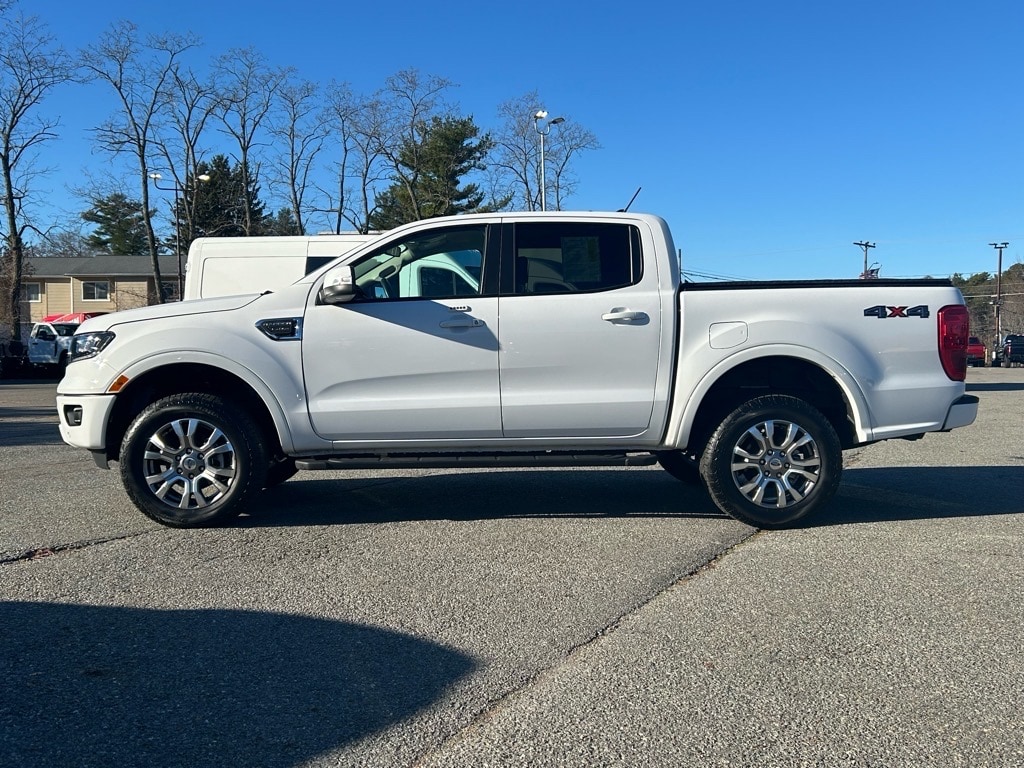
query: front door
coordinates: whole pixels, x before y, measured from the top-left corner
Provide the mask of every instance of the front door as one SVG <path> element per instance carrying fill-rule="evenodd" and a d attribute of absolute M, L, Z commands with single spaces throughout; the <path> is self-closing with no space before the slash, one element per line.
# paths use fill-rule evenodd
<path fill-rule="evenodd" d="M 303 324 L 303 366 L 312 427 L 322 437 L 343 443 L 396 440 L 404 449 L 419 441 L 496 438 L 502 434 L 498 378 L 498 297 L 485 289 L 490 278 L 486 223 L 420 230 L 405 239 L 391 240 L 353 265 L 360 296 L 342 306 L 320 305 L 311 298 Z"/>

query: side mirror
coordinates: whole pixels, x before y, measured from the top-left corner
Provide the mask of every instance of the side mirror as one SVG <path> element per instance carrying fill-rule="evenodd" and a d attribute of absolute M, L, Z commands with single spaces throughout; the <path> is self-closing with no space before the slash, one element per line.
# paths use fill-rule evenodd
<path fill-rule="evenodd" d="M 357 295 L 357 288 L 352 267 L 343 265 L 333 268 L 326 273 L 323 285 L 319 293 L 319 300 L 325 304 L 337 305 L 349 302 Z"/>

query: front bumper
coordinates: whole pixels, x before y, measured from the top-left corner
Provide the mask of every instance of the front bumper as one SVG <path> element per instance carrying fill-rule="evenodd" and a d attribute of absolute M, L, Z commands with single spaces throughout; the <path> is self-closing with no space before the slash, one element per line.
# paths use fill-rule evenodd
<path fill-rule="evenodd" d="M 71 446 L 92 451 L 100 451 L 105 449 L 107 424 L 116 399 L 115 395 L 58 395 L 56 399 L 59 418 L 59 428 L 62 439 Z"/>

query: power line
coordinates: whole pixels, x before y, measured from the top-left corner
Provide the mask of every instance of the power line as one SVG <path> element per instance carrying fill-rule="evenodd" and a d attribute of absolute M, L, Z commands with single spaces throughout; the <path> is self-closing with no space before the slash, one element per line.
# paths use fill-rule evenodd
<path fill-rule="evenodd" d="M 984 298 L 995 299 L 997 295 L 989 292 L 977 293 L 964 293 L 962 292 L 965 298 Z M 1003 292 L 1000 297 L 1015 296 L 1024 296 L 1024 292 L 1011 292 L 1013 293 Z"/>
<path fill-rule="evenodd" d="M 756 279 L 754 278 L 743 276 L 710 273 L 692 270 L 682 270 L 683 277 L 720 281 L 752 281 Z"/>

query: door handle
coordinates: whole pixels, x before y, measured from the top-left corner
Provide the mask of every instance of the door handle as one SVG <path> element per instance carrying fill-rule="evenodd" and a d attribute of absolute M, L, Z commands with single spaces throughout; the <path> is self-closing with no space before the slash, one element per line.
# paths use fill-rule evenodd
<path fill-rule="evenodd" d="M 443 321 L 439 324 L 441 328 L 465 328 L 480 327 L 485 324 L 483 320 L 476 318 L 465 317 Z"/>
<path fill-rule="evenodd" d="M 645 313 L 641 311 L 634 311 L 617 307 L 606 313 L 601 316 L 602 320 L 614 323 L 621 322 L 630 323 L 639 322 L 643 323 L 649 321 L 649 316 Z"/>

